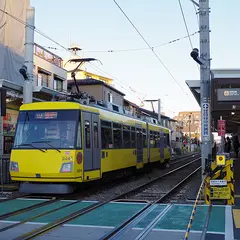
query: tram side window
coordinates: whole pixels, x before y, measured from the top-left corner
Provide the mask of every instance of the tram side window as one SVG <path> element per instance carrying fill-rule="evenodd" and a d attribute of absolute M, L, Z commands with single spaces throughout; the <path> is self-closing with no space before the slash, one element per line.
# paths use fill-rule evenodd
<path fill-rule="evenodd" d="M 135 127 L 131 127 L 131 148 L 136 148 L 136 128 Z"/>
<path fill-rule="evenodd" d="M 86 120 L 85 121 L 85 144 L 86 148 L 91 148 L 91 144 L 90 131 L 90 122 Z"/>
<path fill-rule="evenodd" d="M 169 135 L 170 134 L 166 133 L 168 134 L 164 133 L 164 147 L 169 147 L 170 146 Z"/>
<path fill-rule="evenodd" d="M 102 148 L 105 149 L 113 148 L 112 131 L 112 123 L 110 122 L 105 121 L 101 121 L 101 134 L 102 144 Z"/>
<path fill-rule="evenodd" d="M 158 136 L 158 132 L 155 131 L 154 134 L 155 148 L 158 148 L 159 146 Z"/>
<path fill-rule="evenodd" d="M 124 149 L 129 148 L 131 148 L 131 144 L 130 133 L 130 128 L 129 126 L 123 125 L 123 147 Z"/>
<path fill-rule="evenodd" d="M 160 132 L 157 132 L 157 148 L 160 148 Z"/>
<path fill-rule="evenodd" d="M 146 129 L 143 129 L 143 148 L 147 148 L 147 142 Z"/>
<path fill-rule="evenodd" d="M 167 133 L 166 135 L 167 147 L 170 147 L 170 143 L 169 134 Z"/>
<path fill-rule="evenodd" d="M 152 131 L 150 131 L 150 148 L 154 148 L 155 146 L 154 132 Z"/>
<path fill-rule="evenodd" d="M 81 132 L 81 124 L 80 122 L 78 126 L 77 139 L 77 148 L 81 148 L 82 147 L 81 144 L 82 146 Z"/>
<path fill-rule="evenodd" d="M 122 128 L 121 124 L 115 123 L 113 123 L 113 147 L 116 149 L 121 149 L 122 147 Z"/>
<path fill-rule="evenodd" d="M 98 148 L 99 146 L 98 130 L 98 123 L 96 122 L 94 122 L 94 148 Z"/>
<path fill-rule="evenodd" d="M 142 138 L 143 140 L 142 135 L 142 129 L 138 128 L 137 129 L 137 141 L 136 139 L 137 143 L 137 148 L 143 148 L 143 145 Z"/>

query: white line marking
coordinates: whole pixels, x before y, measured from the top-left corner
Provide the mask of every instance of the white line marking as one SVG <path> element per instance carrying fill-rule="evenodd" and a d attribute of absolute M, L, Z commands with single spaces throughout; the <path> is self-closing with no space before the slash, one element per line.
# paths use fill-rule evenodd
<path fill-rule="evenodd" d="M 95 203 L 99 201 L 93 200 L 84 200 L 80 202 L 91 202 Z"/>
<path fill-rule="evenodd" d="M 26 222 L 25 224 L 39 225 L 47 225 L 48 223 L 34 222 Z"/>
<path fill-rule="evenodd" d="M 228 240 L 232 240 L 234 239 L 233 224 L 232 207 L 230 206 L 226 206 L 225 211 L 225 239 Z"/>
<path fill-rule="evenodd" d="M 23 200 L 27 201 L 31 200 L 36 201 L 49 201 L 53 199 L 38 199 L 32 198 L 34 199 L 26 198 L 17 198 L 17 200 Z"/>
<path fill-rule="evenodd" d="M 174 204 L 172 205 L 183 206 L 193 206 L 193 204 Z M 224 205 L 215 205 L 212 207 L 227 207 Z M 198 205 L 198 207 L 202 206 L 207 207 L 209 207 L 209 205 L 201 204 L 202 205 Z"/>
<path fill-rule="evenodd" d="M 62 202 L 77 202 L 77 200 L 59 200 Z"/>
<path fill-rule="evenodd" d="M 109 203 L 120 204 L 133 204 L 131 205 L 136 204 L 146 205 L 148 203 L 146 202 L 147 203 L 140 202 L 142 203 L 138 202 L 116 202 L 112 201 Z"/>
<path fill-rule="evenodd" d="M 174 232 L 186 232 L 186 230 L 172 229 L 163 229 L 155 228 L 151 230 L 155 231 L 159 231 Z M 209 233 L 221 235 L 225 234 L 221 232 L 216 232 L 208 231 L 210 232 L 206 232 Z M 202 233 L 202 231 L 195 230 L 191 230 L 191 232 L 196 233 Z"/>
<path fill-rule="evenodd" d="M 21 221 L 11 221 L 1 220 L 0 223 L 14 223 L 12 224 L 16 223 L 19 223 Z"/>

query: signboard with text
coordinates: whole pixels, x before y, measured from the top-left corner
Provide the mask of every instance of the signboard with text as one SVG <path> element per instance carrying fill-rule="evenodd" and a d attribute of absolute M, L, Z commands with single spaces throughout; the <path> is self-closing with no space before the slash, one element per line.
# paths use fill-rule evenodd
<path fill-rule="evenodd" d="M 209 124 L 210 126 L 209 121 L 209 103 L 203 103 L 202 106 L 202 123 L 203 127 L 202 129 L 203 133 L 203 137 L 208 138 L 209 140 L 210 136 L 209 131 L 210 133 Z"/>
<path fill-rule="evenodd" d="M 210 187 L 210 199 L 230 199 L 231 197 L 231 191 L 229 187 Z"/>
<path fill-rule="evenodd" d="M 224 120 L 218 120 L 218 136 L 225 136 L 226 132 L 226 121 Z"/>
<path fill-rule="evenodd" d="M 217 89 L 217 100 L 220 101 L 240 101 L 240 88 L 231 88 L 227 89 L 228 88 L 224 89 Z"/>

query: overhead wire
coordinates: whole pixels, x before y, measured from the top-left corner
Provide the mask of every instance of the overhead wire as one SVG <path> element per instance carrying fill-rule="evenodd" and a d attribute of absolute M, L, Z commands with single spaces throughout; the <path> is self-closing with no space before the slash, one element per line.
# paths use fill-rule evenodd
<path fill-rule="evenodd" d="M 72 53 L 69 48 L 67 48 L 61 44 L 50 37 L 46 34 L 35 27 L 28 24 L 24 21 L 18 18 L 2 9 L 0 9 L 0 11 L 14 19 L 24 25 L 32 29 L 37 33 L 42 36 L 51 41 L 60 47 L 64 49 L 68 52 Z M 140 93 L 142 95 L 146 96 L 146 94 L 141 93 L 137 91 L 130 86 L 129 86 L 118 79 L 112 76 L 113 79 L 119 82 L 120 82 L 124 85 L 128 86 L 129 88 L 141 102 L 145 99 L 141 99 L 137 96 L 136 95 L 136 93 Z M 172 77 L 174 79 L 175 79 L 174 77 L 161 60 L 158 56 L 154 51 L 153 48 L 152 50 L 164 67 L 169 73 Z M 102 72 L 103 72 L 109 76 L 111 76 L 112 75 L 108 73 L 99 68 L 88 62 L 88 64 Z M 184 91 L 179 83 L 176 80 L 176 82 L 183 91 Z M 179 40 L 177 39 L 175 40 L 171 41 L 173 42 Z M 164 45 L 168 44 L 169 43 L 165 43 L 161 45 Z M 185 93 L 189 98 L 189 96 L 185 91 Z M 197 31 L 196 33 L 192 33 L 194 34 L 198 33 Z M 160 45 L 159 45 L 155 47 L 159 47 Z M 80 57 L 80 56 L 76 54 L 76 55 Z M 182 38 L 187 38 L 185 37 L 184 37 Z M 54 49 L 53 46 L 52 49 Z M 56 48 L 55 50 L 57 50 Z"/>
<path fill-rule="evenodd" d="M 32 26 L 28 24 L 24 21 L 18 18 L 2 9 L 0 9 L 0 11 L 14 19 L 24 25 L 32 29 L 37 33 L 42 36 L 51 41 L 60 47 L 69 52 L 72 53 L 70 50 L 50 37 L 46 34 L 41 31 L 35 27 Z M 124 85 L 128 86 L 129 88 L 134 94 L 139 93 L 142 95 L 146 95 L 135 90 L 133 92 L 133 88 L 122 82 L 120 82 Z M 109 76 L 111 75 L 104 71 L 99 68 L 98 69 L 103 72 Z M 95 67 L 95 70 L 97 67 L 89 63 L 88 64 Z M 111 77 L 115 79 L 113 80 L 120 81 L 116 79 L 118 78 L 113 77 Z M 50 47 L 53 49 L 54 49 L 54 47 Z M 80 57 L 80 56 L 76 54 L 76 55 Z M 55 50 L 57 50 L 56 48 Z"/>
<path fill-rule="evenodd" d="M 188 27 L 184 13 L 181 2 L 181 0 L 178 0 L 179 5 L 183 19 L 184 23 L 187 33 L 190 44 L 192 49 L 193 49 L 193 45 L 191 40 L 189 32 Z"/>
<path fill-rule="evenodd" d="M 117 0 L 113 0 L 113 1 L 117 6 L 120 10 L 130 23 L 137 32 L 139 35 L 147 45 L 161 64 L 169 74 L 175 82 L 181 89 L 185 95 L 186 95 L 191 99 L 188 94 L 188 93 L 185 92 L 185 91 L 180 84 L 173 75 L 163 62 L 158 55 L 152 48 L 148 42 L 140 32 L 130 19 L 120 6 L 116 1 Z"/>
<path fill-rule="evenodd" d="M 181 0 L 178 0 L 179 5 L 183 19 L 185 27 L 188 37 L 191 48 L 191 50 L 193 50 L 193 46 L 189 31 L 185 16 L 182 5 Z M 196 62 L 198 70 L 200 71 L 200 68 L 198 64 Z"/>
<path fill-rule="evenodd" d="M 146 48 L 137 48 L 121 49 L 117 49 L 101 50 L 81 50 L 84 52 L 97 52 L 110 53 L 121 52 L 138 51 L 149 50 L 149 47 L 144 47 Z M 154 46 L 150 47 L 153 48 L 158 48 L 164 46 L 180 41 L 180 40 L 188 38 L 190 36 L 193 36 L 199 33 L 199 31 L 195 31 L 197 32 L 192 33 L 188 36 L 189 35 L 187 35 L 183 37 L 177 38 L 161 44 Z M 42 47 L 47 48 L 55 50 L 62 50 L 60 49 L 55 47 L 49 46 L 44 46 Z"/>
<path fill-rule="evenodd" d="M 195 12 L 197 20 L 197 23 L 199 27 L 199 18 L 196 6 L 194 3 L 195 2 L 192 2 Z"/>

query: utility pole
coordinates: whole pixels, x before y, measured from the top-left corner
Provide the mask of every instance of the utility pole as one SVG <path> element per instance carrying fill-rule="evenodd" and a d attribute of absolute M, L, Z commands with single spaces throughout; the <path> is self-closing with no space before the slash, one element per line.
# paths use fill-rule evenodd
<path fill-rule="evenodd" d="M 210 10 L 209 5 L 209 0 L 199 0 L 199 20 L 200 24 L 199 28 L 200 32 L 200 57 L 204 64 L 200 65 L 200 80 L 201 102 L 201 132 L 202 144 L 201 149 L 202 169 L 202 173 L 204 173 L 205 167 L 205 163 L 211 159 L 212 152 L 211 137 L 211 113 L 210 106 L 211 108 L 210 101 L 211 86 L 210 77 L 210 40 L 209 17 Z"/>
<path fill-rule="evenodd" d="M 22 74 L 26 76 L 24 78 L 23 95 L 23 102 L 26 103 L 30 103 L 32 102 L 33 84 L 33 78 L 34 80 L 33 71 L 33 64 L 34 44 L 34 31 L 35 25 L 34 27 L 35 21 L 35 8 L 33 7 L 28 7 L 27 12 L 27 19 L 26 24 L 27 22 L 25 29 L 26 29 L 25 34 L 25 66 L 21 69 L 26 72 Z"/>
<path fill-rule="evenodd" d="M 210 11 L 209 6 L 209 0 L 199 0 L 199 5 L 195 1 L 191 1 L 199 7 L 199 21 L 200 41 L 200 57 L 198 56 L 199 52 L 196 48 L 191 52 L 191 56 L 200 66 L 200 81 L 201 103 L 201 138 L 202 142 L 201 147 L 202 175 L 205 169 L 205 165 L 211 158 L 212 153 L 211 138 L 211 114 L 210 95 L 211 91 L 210 76 L 210 60 L 211 62 L 210 53 L 210 40 L 209 19 L 209 15 Z"/>

